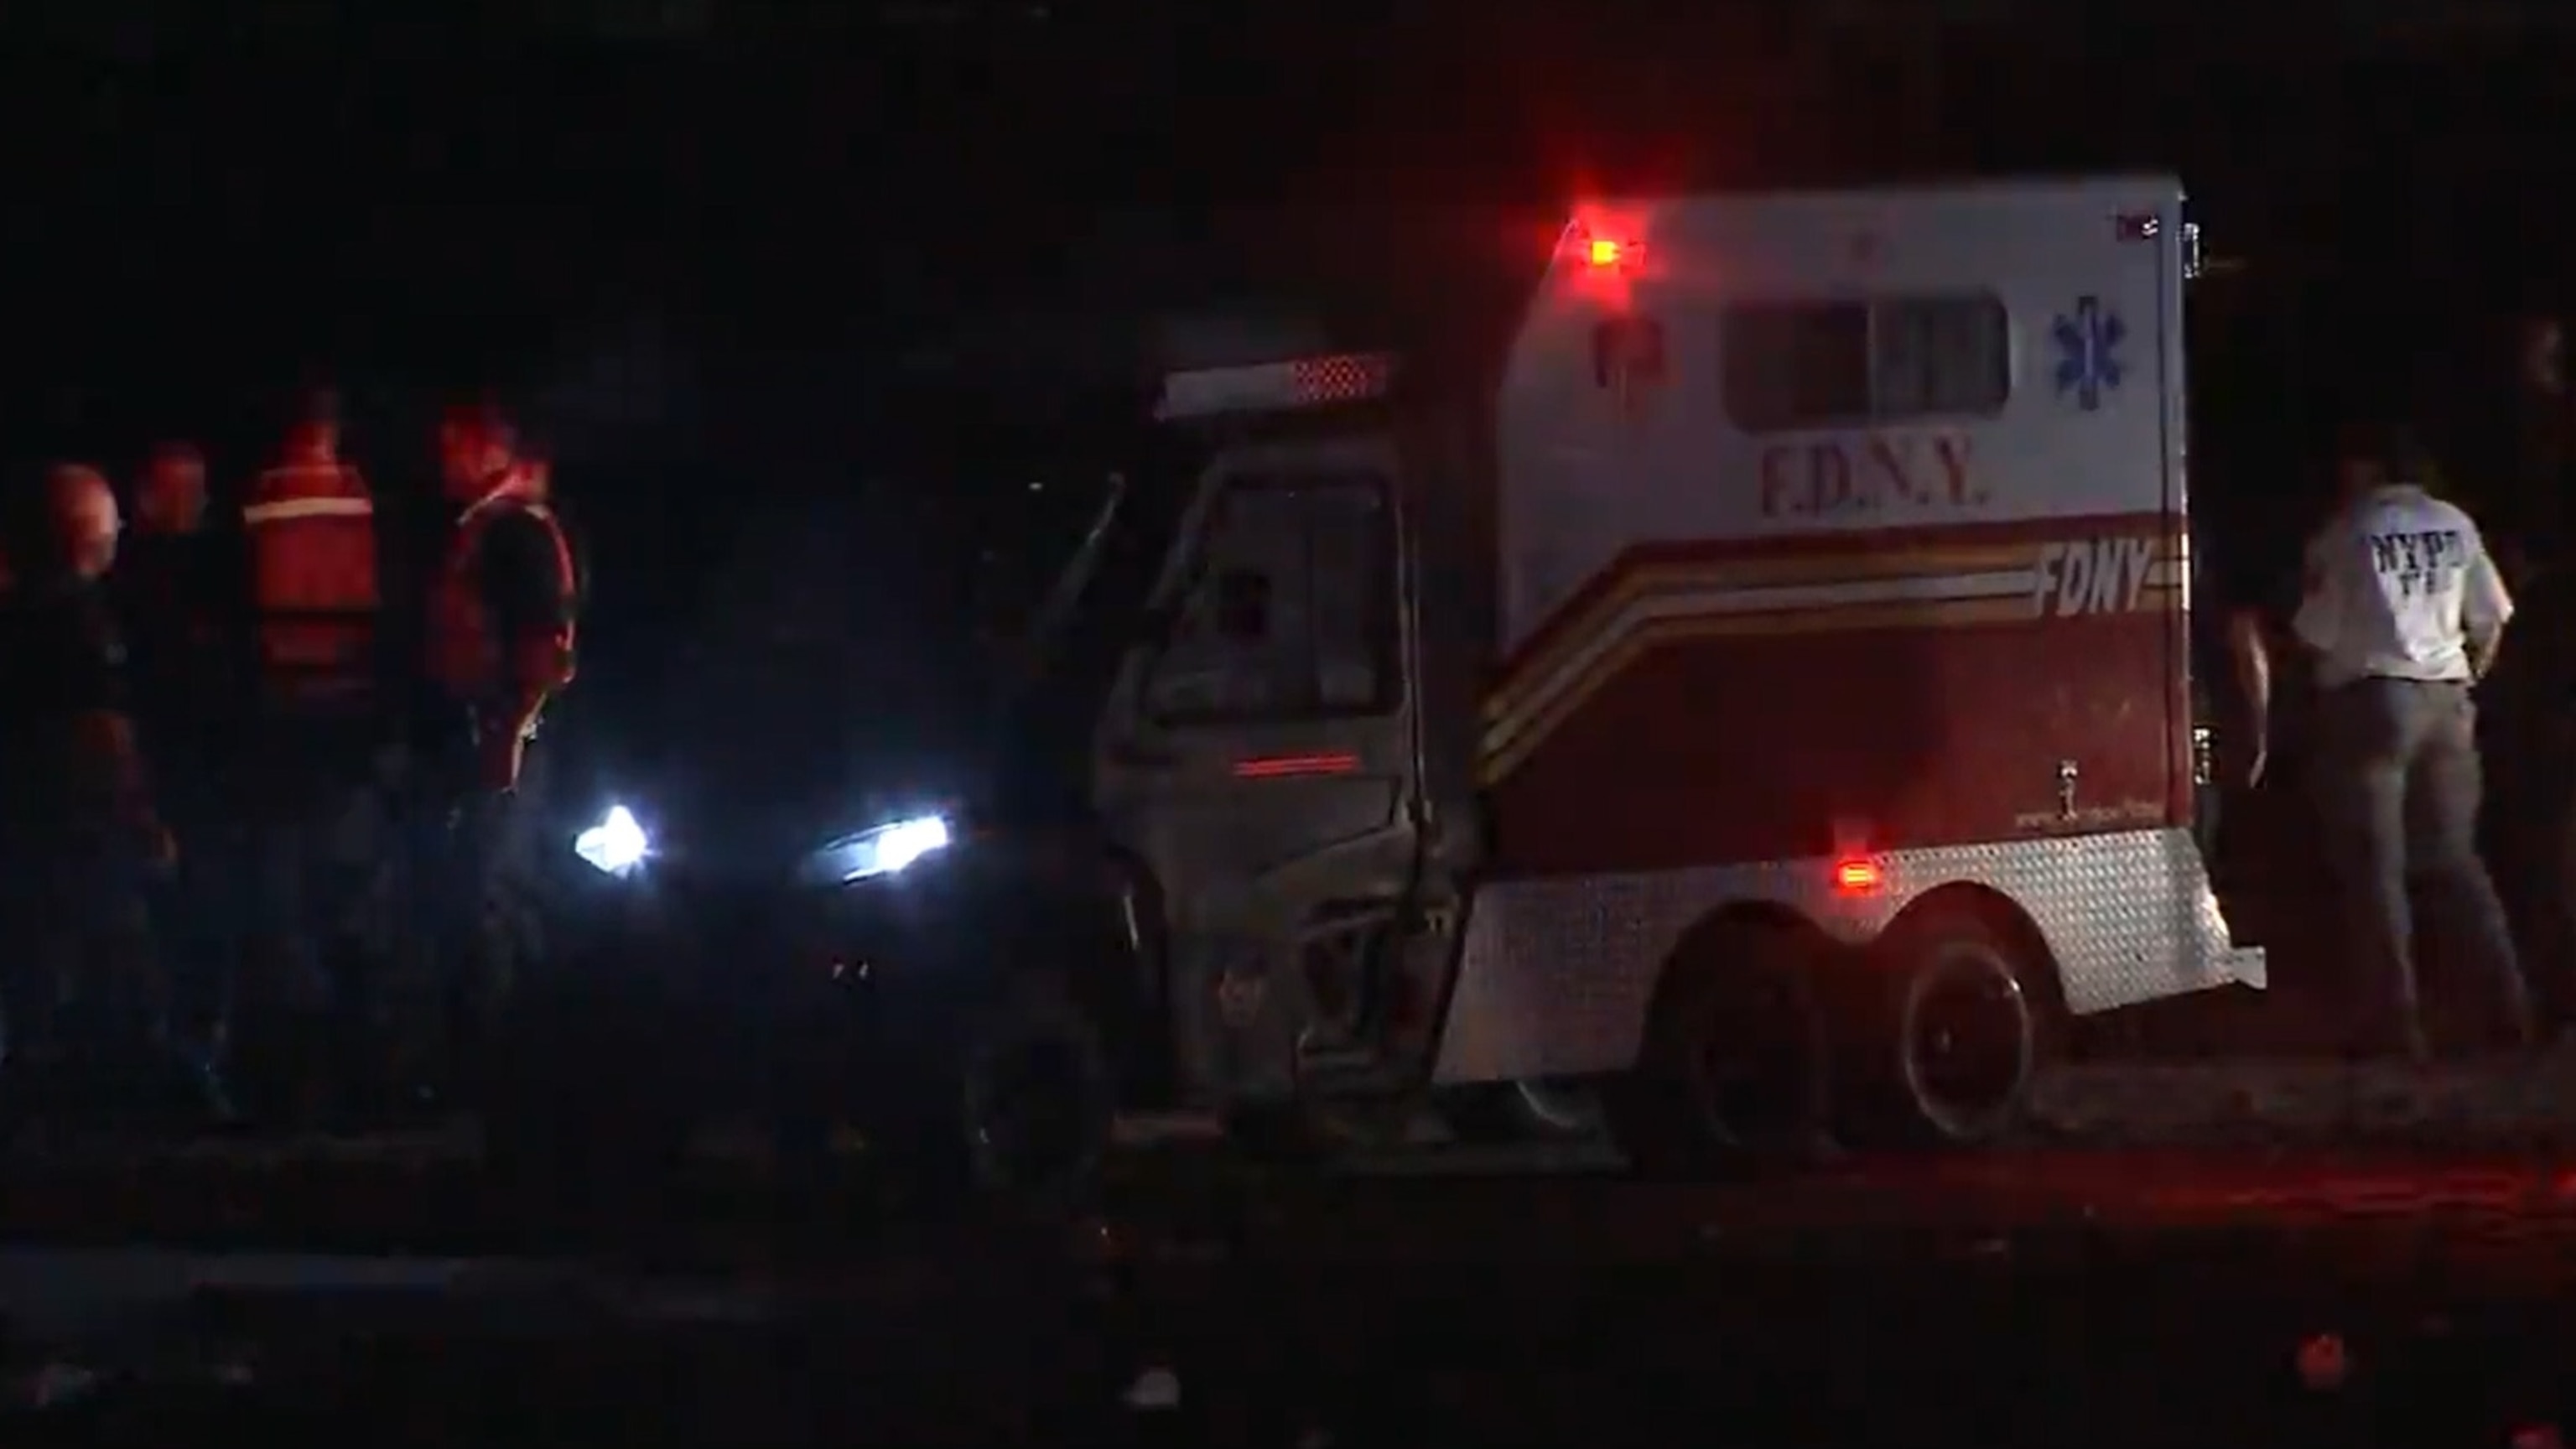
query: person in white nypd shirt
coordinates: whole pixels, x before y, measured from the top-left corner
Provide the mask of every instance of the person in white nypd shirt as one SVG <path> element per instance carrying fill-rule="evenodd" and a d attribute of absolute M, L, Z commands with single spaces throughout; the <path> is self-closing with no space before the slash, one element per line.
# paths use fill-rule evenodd
<path fill-rule="evenodd" d="M 2441 896 L 2442 918 L 2457 925 L 2466 957 L 2495 993 L 2519 1045 L 2536 1044 L 2532 1006 L 2507 919 L 2475 841 L 2483 785 L 2471 689 L 2492 665 L 2514 606 L 2477 526 L 2465 511 L 2427 491 L 2431 463 L 2400 428 L 2356 428 L 2347 431 L 2338 466 L 2339 505 L 2306 546 L 2303 595 L 2291 632 L 2311 655 L 2318 688 L 2315 784 L 2326 851 L 2353 931 L 2357 1048 L 2429 1058 L 2419 1008 L 2409 878 Z"/>

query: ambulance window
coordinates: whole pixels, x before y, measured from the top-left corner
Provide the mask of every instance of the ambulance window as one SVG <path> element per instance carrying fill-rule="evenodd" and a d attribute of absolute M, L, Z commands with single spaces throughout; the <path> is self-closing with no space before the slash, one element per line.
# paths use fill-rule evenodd
<path fill-rule="evenodd" d="M 1728 413 L 1749 432 L 1863 421 L 1869 417 L 1871 379 L 1868 306 L 1863 302 L 1795 304 L 1753 304 L 1730 308 L 1722 322 L 1722 388 Z"/>
<path fill-rule="evenodd" d="M 1276 475 L 1236 481 L 1219 501 L 1193 591 L 1147 681 L 1147 705 L 1157 719 L 1173 724 L 1383 713 L 1396 698 L 1393 549 L 1384 480 L 1371 473 Z"/>
<path fill-rule="evenodd" d="M 2000 410 L 2009 394 L 2009 322 L 1999 298 L 1982 293 L 1743 305 L 1728 309 L 1721 322 L 1722 399 L 1732 420 L 1750 432 L 1801 430 L 1940 416 L 1989 415 Z"/>
<path fill-rule="evenodd" d="M 1989 294 L 1884 300 L 1874 306 L 1872 417 L 1881 420 L 1926 416 L 1991 414 L 2001 409 L 2010 391 L 2009 330 L 2003 304 Z"/>
<path fill-rule="evenodd" d="M 1385 515 L 1386 493 L 1381 481 L 1370 475 L 1340 479 L 1309 494 L 1307 519 L 1317 706 L 1327 713 L 1378 713 L 1391 703 L 1394 647 L 1393 544 Z"/>
<path fill-rule="evenodd" d="M 1237 644 L 1260 644 L 1268 639 L 1271 617 L 1271 574 L 1237 567 L 1218 574 L 1215 580 L 1214 626 L 1223 637 Z"/>

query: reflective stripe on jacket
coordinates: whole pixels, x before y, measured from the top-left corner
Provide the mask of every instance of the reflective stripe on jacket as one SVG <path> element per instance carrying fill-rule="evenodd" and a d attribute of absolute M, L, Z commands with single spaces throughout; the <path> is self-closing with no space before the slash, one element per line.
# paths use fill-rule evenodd
<path fill-rule="evenodd" d="M 263 471 L 242 514 L 247 545 L 256 658 L 264 681 L 272 690 L 296 697 L 361 692 L 373 683 L 374 651 L 382 606 L 374 506 L 362 476 L 353 468 L 339 463 L 287 463 Z"/>

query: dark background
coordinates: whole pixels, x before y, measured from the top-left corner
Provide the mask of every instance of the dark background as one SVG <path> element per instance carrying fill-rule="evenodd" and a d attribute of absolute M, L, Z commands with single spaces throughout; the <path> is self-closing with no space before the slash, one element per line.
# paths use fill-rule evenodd
<path fill-rule="evenodd" d="M 2502 375 L 2504 319 L 2562 293 L 2568 24 L 2546 7 L 1919 4 L 1323 4 L 753 3 L 749 0 L 570 0 L 530 5 L 194 4 L 99 0 L 0 9 L 0 450 L 19 461 L 77 453 L 121 469 L 157 434 L 206 438 L 231 476 L 255 463 L 285 384 L 328 375 L 350 390 L 360 456 L 397 482 L 423 462 L 430 399 L 460 385 L 500 386 L 530 417 L 592 528 L 616 534 L 619 516 L 688 508 L 691 486 L 912 487 L 966 472 L 887 391 L 908 358 L 1017 363 L 1091 348 L 1033 318 L 1248 292 L 1266 272 L 1314 262 L 1400 290 L 1479 245 L 1505 260 L 1580 191 L 2129 167 L 2180 171 L 2216 250 L 2245 264 L 2201 309 L 2202 480 L 2293 475 L 2316 418 L 2362 399 L 2426 417 L 2458 453 L 2481 451 L 2479 393 Z M 1510 204 L 1483 232 L 1421 225 L 1424 203 Z M 980 352 L 937 346 L 968 319 Z"/>

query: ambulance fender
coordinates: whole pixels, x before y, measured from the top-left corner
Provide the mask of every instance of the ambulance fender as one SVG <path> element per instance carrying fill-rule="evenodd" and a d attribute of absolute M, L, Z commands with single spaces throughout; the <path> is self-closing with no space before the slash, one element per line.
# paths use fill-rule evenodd
<path fill-rule="evenodd" d="M 1956 921 L 1975 924 L 2001 942 L 2026 969 L 2025 985 L 2037 993 L 2036 1005 L 2055 1022 L 2062 1022 L 2068 1015 L 2057 963 L 2044 935 L 2020 904 L 1998 890 L 1975 882 L 1958 881 L 1929 890 L 1908 904 L 1882 933 L 1882 939 L 1903 938 Z"/>
<path fill-rule="evenodd" d="M 1851 969 L 1846 959 L 1855 954 L 1833 938 L 1822 926 L 1790 905 L 1774 901 L 1747 899 L 1726 903 L 1706 913 L 1680 935 L 1660 972 L 1651 1002 L 1660 1003 L 1684 973 L 1725 968 L 1722 963 L 1751 943 L 1776 943 L 1786 956 L 1823 966 L 1813 985 L 1818 1001 L 1830 1007 L 1836 979 Z"/>

